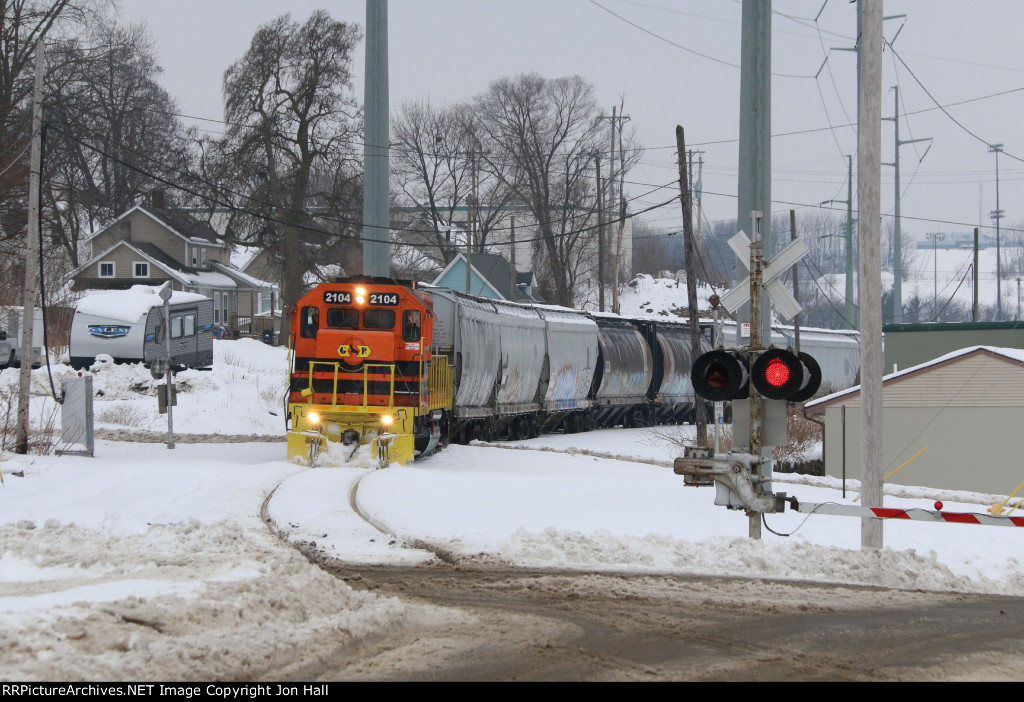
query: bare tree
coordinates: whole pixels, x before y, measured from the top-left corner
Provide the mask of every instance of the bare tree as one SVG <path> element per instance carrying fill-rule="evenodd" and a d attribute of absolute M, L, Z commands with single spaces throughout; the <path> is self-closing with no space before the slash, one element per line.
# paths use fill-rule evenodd
<path fill-rule="evenodd" d="M 224 76 L 225 112 L 229 125 L 222 153 L 227 160 L 225 174 L 234 174 L 233 198 L 241 209 L 259 216 L 240 218 L 234 231 L 244 238 L 263 247 L 275 249 L 282 266 L 282 305 L 287 311 L 305 291 L 306 274 L 324 254 L 318 244 L 333 235 L 345 235 L 353 246 L 360 226 L 357 219 L 331 233 L 315 222 L 313 209 L 344 199 L 318 189 L 317 183 L 352 189 L 359 171 L 355 157 L 360 116 L 352 85 L 352 55 L 362 34 L 357 26 L 334 20 L 323 10 L 314 12 L 304 24 L 296 23 L 286 14 L 259 28 L 244 56 L 228 68 Z"/>
<path fill-rule="evenodd" d="M 94 9 L 101 4 L 98 0 L 0 0 L 0 245 L 7 255 L 0 257 L 0 279 L 11 279 L 27 217 L 28 153 L 31 136 L 30 98 L 33 87 L 33 73 L 37 42 L 51 39 L 72 27 L 80 27 L 93 16 Z"/>
<path fill-rule="evenodd" d="M 419 101 L 403 103 L 392 125 L 395 146 L 393 152 L 393 175 L 401 193 L 401 201 L 415 209 L 405 229 L 409 241 L 426 245 L 422 252 L 433 257 L 440 266 L 448 264 L 467 243 L 457 235 L 465 236 L 471 226 L 476 232 L 475 251 L 484 252 L 507 215 L 512 192 L 506 183 L 514 177 L 509 166 L 498 162 L 484 163 L 489 146 L 471 107 L 466 103 L 437 107 Z"/>
<path fill-rule="evenodd" d="M 152 40 L 142 25 L 125 26 L 104 22 L 81 37 L 60 42 L 47 81 L 48 123 L 46 183 L 43 200 L 50 214 L 47 224 L 56 243 L 63 247 L 74 267 L 80 263 L 79 241 L 99 223 L 112 219 L 142 201 L 142 196 L 154 188 L 164 189 L 163 182 L 178 182 L 189 167 L 189 153 L 174 99 L 156 82 L 161 70 L 155 59 Z"/>
<path fill-rule="evenodd" d="M 534 74 L 526 74 L 511 78 L 502 78 L 492 83 L 487 91 L 474 102 L 489 148 L 482 157 L 487 165 L 528 209 L 536 224 L 541 249 L 543 268 L 539 277 L 558 304 L 572 306 L 577 278 L 594 267 L 592 242 L 596 239 L 597 231 L 592 213 L 594 204 L 593 153 L 601 148 L 600 120 L 592 86 L 578 76 L 550 79 Z"/>

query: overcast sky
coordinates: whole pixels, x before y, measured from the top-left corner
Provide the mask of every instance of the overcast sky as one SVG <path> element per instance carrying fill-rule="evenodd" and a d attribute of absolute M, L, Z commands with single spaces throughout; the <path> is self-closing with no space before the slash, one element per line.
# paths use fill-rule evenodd
<path fill-rule="evenodd" d="M 704 215 L 709 221 L 735 219 L 741 3 L 737 0 L 389 0 L 390 90 L 392 110 L 408 99 L 447 103 L 480 94 L 494 78 L 530 71 L 549 77 L 579 74 L 592 83 L 608 113 L 624 98 L 625 112 L 645 151 L 641 166 L 630 175 L 634 211 L 667 200 L 677 193 L 674 126 L 684 126 L 688 148 L 703 151 Z M 929 231 L 963 232 L 979 225 L 995 232 L 989 213 L 996 208 L 996 156 L 987 145 L 1001 142 L 999 187 L 1003 240 L 1024 221 L 1024 142 L 1020 122 L 1024 109 L 1024 58 L 1019 35 L 1024 22 L 1024 4 L 1017 0 L 886 0 L 885 16 L 907 15 L 885 21 L 885 34 L 896 50 L 884 53 L 882 117 L 894 116 L 894 86 L 899 85 L 901 141 L 932 138 L 930 142 L 908 143 L 900 148 L 903 232 L 921 238 Z M 805 213 L 827 200 L 846 200 L 847 155 L 856 153 L 856 61 L 854 52 L 830 50 L 853 47 L 856 30 L 855 4 L 842 0 L 775 0 L 773 7 L 773 211 Z M 257 27 L 288 11 L 299 22 L 321 7 L 338 19 L 365 25 L 364 0 L 174 0 L 121 0 L 124 20 L 145 21 L 156 40 L 166 86 L 186 115 L 222 119 L 221 82 L 225 69 L 244 53 Z M 678 202 L 643 216 L 668 231 L 679 228 Z M 894 200 L 894 168 L 882 166 L 882 213 L 891 216 Z M 894 162 L 893 121 L 882 122 L 883 163 Z M 363 45 L 356 56 L 357 96 L 362 102 Z M 845 211 L 845 202 L 829 206 Z"/>

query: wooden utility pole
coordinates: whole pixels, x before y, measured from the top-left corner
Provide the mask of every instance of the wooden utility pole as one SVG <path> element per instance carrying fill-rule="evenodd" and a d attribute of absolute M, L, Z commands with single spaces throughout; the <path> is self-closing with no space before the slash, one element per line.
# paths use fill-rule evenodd
<path fill-rule="evenodd" d="M 42 160 L 42 129 L 43 79 L 45 67 L 45 55 L 43 41 L 41 37 L 36 44 L 35 79 L 32 118 L 32 131 L 27 222 L 25 242 L 25 257 L 24 288 L 21 330 L 19 390 L 15 452 L 19 454 L 28 454 L 30 380 L 33 357 L 32 344 L 34 329 L 34 309 L 38 286 L 38 245 L 41 240 L 40 221 L 40 201 L 39 196 Z"/>
<path fill-rule="evenodd" d="M 676 127 L 676 136 L 684 237 L 685 267 L 689 320 L 691 336 L 691 356 L 695 361 L 701 354 L 700 337 L 695 266 L 693 264 L 695 250 L 692 221 L 692 204 L 685 160 L 685 144 L 684 131 L 681 125 Z M 696 443 L 700 446 L 707 446 L 707 414 L 702 400 L 695 396 Z"/>
<path fill-rule="evenodd" d="M 604 252 L 605 244 L 604 231 L 602 185 L 601 174 L 600 155 L 595 152 L 594 155 L 596 166 L 597 190 L 598 246 L 598 293 L 599 311 L 605 311 L 604 274 Z"/>
<path fill-rule="evenodd" d="M 799 261 L 792 266 L 793 288 L 794 299 L 799 303 Z M 798 355 L 800 351 L 800 315 L 798 314 L 793 318 L 794 330 L 794 349 Z M 791 241 L 797 241 L 796 218 L 795 210 L 790 210 L 791 237 Z"/>
<path fill-rule="evenodd" d="M 978 322 L 980 317 L 979 312 L 979 294 L 978 290 L 979 284 L 979 273 L 978 269 L 979 257 L 979 227 L 974 227 L 973 254 L 973 291 L 972 322 Z"/>
<path fill-rule="evenodd" d="M 513 215 L 510 220 L 510 279 L 510 301 L 516 301 L 517 295 L 517 282 L 516 259 L 516 243 L 515 220 Z"/>

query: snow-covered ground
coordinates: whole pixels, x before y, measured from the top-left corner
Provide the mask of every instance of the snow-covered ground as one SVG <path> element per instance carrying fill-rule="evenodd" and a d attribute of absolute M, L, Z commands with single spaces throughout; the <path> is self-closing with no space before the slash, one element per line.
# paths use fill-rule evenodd
<path fill-rule="evenodd" d="M 173 408 L 175 448 L 166 446 L 167 417 L 158 413 L 153 380 L 142 367 L 108 365 L 94 369 L 98 439 L 94 456 L 0 454 L 0 680 L 258 679 L 262 670 L 286 668 L 296 654 L 357 640 L 401 623 L 449 620 L 460 615 L 352 589 L 314 566 L 292 546 L 299 544 L 360 565 L 435 561 L 438 553 L 523 566 L 615 571 L 743 575 L 932 590 L 1024 595 L 1024 529 L 887 521 L 884 551 L 860 551 L 860 519 L 790 513 L 768 516 L 762 540 L 749 540 L 746 515 L 714 505 L 714 488 L 687 488 L 670 467 L 692 428 L 618 429 L 497 445 L 452 446 L 425 461 L 378 470 L 357 456 L 351 464 L 327 455 L 314 469 L 285 459 L 283 403 L 285 351 L 247 340 L 215 342 L 215 368 L 181 373 L 178 405 Z M 982 512 L 1002 496 L 955 493 L 896 485 L 887 487 L 886 506 L 931 508 L 940 499 L 949 511 Z M 858 486 L 824 478 L 776 474 L 776 488 L 807 502 L 854 504 Z M 46 368 L 32 372 L 34 422 L 59 422 Z M 0 371 L 0 415 L 16 397 L 17 369 Z M 57 385 L 72 369 L 57 365 L 51 371 Z"/>

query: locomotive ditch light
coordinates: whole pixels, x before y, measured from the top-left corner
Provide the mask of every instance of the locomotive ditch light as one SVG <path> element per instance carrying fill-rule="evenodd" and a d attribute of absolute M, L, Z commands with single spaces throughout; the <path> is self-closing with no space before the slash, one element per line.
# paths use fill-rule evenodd
<path fill-rule="evenodd" d="M 752 380 L 755 388 L 762 397 L 773 400 L 802 401 L 812 396 L 820 386 L 821 378 L 820 368 L 813 358 L 804 353 L 798 355 L 783 349 L 770 349 L 759 356 L 752 368 Z"/>
<path fill-rule="evenodd" d="M 392 416 L 385 414 L 380 417 L 380 421 L 383 426 L 388 426 L 392 424 L 394 420 Z"/>
<path fill-rule="evenodd" d="M 320 420 L 320 415 L 314 411 L 307 414 L 307 420 L 312 424 L 318 424 Z"/>
<path fill-rule="evenodd" d="M 724 401 L 749 397 L 749 375 L 746 368 L 746 356 L 736 351 L 713 350 L 698 357 L 691 368 L 691 379 L 696 395 L 710 401 Z"/>

